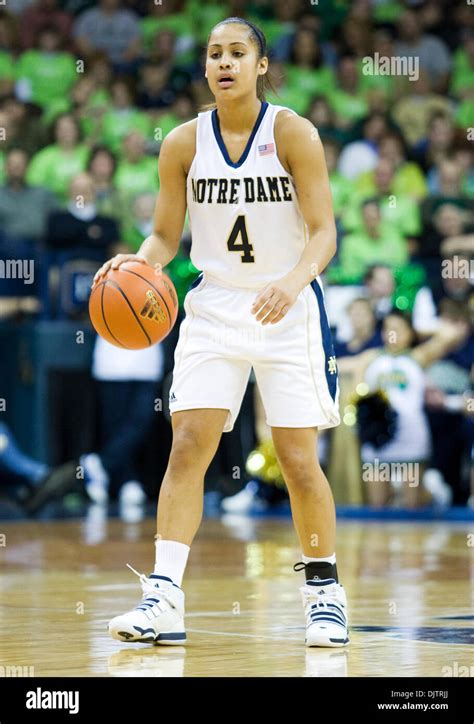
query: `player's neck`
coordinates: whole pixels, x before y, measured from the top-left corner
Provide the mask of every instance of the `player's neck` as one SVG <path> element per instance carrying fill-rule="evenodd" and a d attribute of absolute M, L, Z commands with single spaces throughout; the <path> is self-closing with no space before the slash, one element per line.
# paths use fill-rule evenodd
<path fill-rule="evenodd" d="M 217 111 L 221 132 L 237 133 L 246 131 L 251 132 L 254 126 L 262 105 L 261 101 L 257 97 L 252 97 L 247 100 L 231 101 L 219 101 L 217 104 Z"/>

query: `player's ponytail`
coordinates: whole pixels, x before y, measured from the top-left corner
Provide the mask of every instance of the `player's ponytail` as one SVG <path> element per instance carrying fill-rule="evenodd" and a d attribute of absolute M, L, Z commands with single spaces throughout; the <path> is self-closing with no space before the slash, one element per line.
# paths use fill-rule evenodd
<path fill-rule="evenodd" d="M 208 43 L 214 29 L 222 25 L 231 24 L 242 24 L 248 27 L 250 32 L 249 36 L 251 40 L 256 46 L 259 60 L 267 55 L 267 45 L 265 36 L 262 30 L 252 22 L 240 17 L 234 16 L 225 19 L 216 24 L 212 29 L 208 37 Z M 269 70 L 263 75 L 259 75 L 257 79 L 257 85 L 256 90 L 257 96 L 262 102 L 265 101 L 265 93 L 268 88 L 276 94 L 276 90 L 272 81 L 271 74 Z M 202 106 L 199 110 L 203 111 L 210 110 L 216 108 L 216 104 L 213 103 Z"/>

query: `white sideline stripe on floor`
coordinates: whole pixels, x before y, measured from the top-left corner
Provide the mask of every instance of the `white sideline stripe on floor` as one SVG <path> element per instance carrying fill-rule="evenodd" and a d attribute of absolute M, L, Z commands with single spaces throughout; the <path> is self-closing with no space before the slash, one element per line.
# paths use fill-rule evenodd
<path fill-rule="evenodd" d="M 222 632 L 213 630 L 193 629 L 187 627 L 187 632 L 196 633 L 202 633 L 211 635 L 224 636 L 240 637 L 256 639 L 264 639 L 276 641 L 293 641 L 299 643 L 302 641 L 301 637 L 295 638 L 290 638 L 287 636 L 283 637 L 279 636 L 271 636 L 263 634 L 262 635 L 254 634 L 247 634 L 231 632 Z"/>

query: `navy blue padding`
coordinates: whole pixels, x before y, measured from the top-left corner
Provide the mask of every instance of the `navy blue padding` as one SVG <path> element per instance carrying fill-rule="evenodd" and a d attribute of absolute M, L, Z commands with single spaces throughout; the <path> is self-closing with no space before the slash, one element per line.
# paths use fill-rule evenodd
<path fill-rule="evenodd" d="M 157 636 L 155 640 L 157 641 L 164 640 L 178 640 L 182 639 L 185 640 L 186 636 L 185 632 L 172 632 L 170 633 L 161 633 Z"/>
<path fill-rule="evenodd" d="M 203 273 L 201 272 L 199 276 L 193 281 L 189 287 L 188 291 L 189 291 L 199 285 L 203 278 Z"/>
<path fill-rule="evenodd" d="M 213 110 L 211 115 L 214 134 L 225 161 L 230 166 L 234 168 L 239 168 L 245 161 L 250 151 L 253 141 L 262 121 L 268 105 L 268 101 L 263 101 L 252 131 L 250 135 L 245 148 L 238 162 L 233 163 L 229 156 L 221 134 L 219 119 L 217 113 L 217 109 Z"/>
<path fill-rule="evenodd" d="M 319 309 L 322 340 L 325 358 L 325 373 L 329 391 L 331 398 L 335 401 L 336 397 L 338 376 L 337 372 L 333 374 L 329 374 L 329 358 L 335 356 L 329 324 L 324 303 L 323 294 L 321 288 L 316 279 L 311 282 L 311 287 L 315 293 L 317 300 Z"/>

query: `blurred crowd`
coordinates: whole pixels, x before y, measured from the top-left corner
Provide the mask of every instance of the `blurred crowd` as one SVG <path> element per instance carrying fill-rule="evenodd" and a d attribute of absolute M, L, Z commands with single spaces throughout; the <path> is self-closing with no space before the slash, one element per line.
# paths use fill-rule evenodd
<path fill-rule="evenodd" d="M 9 259 L 35 259 L 37 273 L 31 285 L 5 273 L 0 282 L 0 318 L 87 319 L 87 285 L 77 285 L 78 271 L 88 280 L 101 261 L 120 251 L 136 251 L 149 232 L 158 185 L 157 160 L 162 140 L 174 127 L 195 117 L 202 105 L 212 101 L 203 70 L 207 35 L 217 21 L 235 14 L 259 24 L 268 39 L 272 87 L 268 101 L 292 108 L 315 124 L 324 145 L 338 230 L 338 253 L 323 277 L 337 360 L 358 358 L 372 348 L 392 358 L 419 348 L 413 359 L 423 372 L 418 410 L 422 424 L 411 429 L 412 449 L 394 459 L 422 464 L 426 490 L 436 500 L 465 506 L 471 495 L 473 428 L 472 416 L 474 195 L 474 7 L 463 0 L 331 0 L 313 4 L 299 0 L 207 2 L 203 0 L 17 0 L 0 11 L 0 267 L 5 270 Z M 354 436 L 350 397 L 356 387 L 355 367 L 341 362 L 341 427 L 326 437 L 326 462 L 340 502 L 361 503 L 368 497 L 353 469 L 360 470 L 359 449 L 343 457 L 333 451 L 347 448 Z M 198 272 L 189 260 L 190 232 L 186 222 L 180 252 L 167 269 L 176 286 L 180 302 Z M 416 370 L 408 368 L 386 379 L 385 389 L 395 407 L 399 390 L 415 385 Z M 367 59 L 411 58 L 405 73 L 368 68 Z M 151 360 L 148 382 L 172 367 L 173 345 L 166 346 L 164 361 Z M 268 434 L 255 401 L 256 439 L 261 442 Z M 397 324 L 404 346 L 390 343 L 389 334 Z M 425 424 L 429 440 L 425 446 L 417 438 Z M 113 370 L 98 378 L 117 383 Z M 383 449 L 371 453 L 383 459 Z M 366 356 L 365 376 L 371 362 Z"/>

